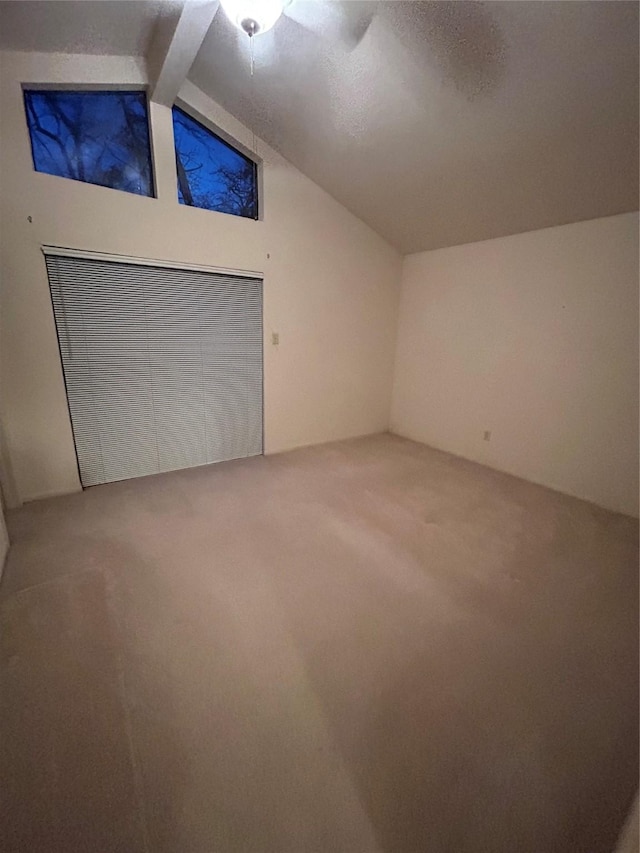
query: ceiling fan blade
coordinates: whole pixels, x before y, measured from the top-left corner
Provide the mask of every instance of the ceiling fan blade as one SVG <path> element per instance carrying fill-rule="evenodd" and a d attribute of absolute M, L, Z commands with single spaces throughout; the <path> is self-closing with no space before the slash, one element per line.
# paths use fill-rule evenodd
<path fill-rule="evenodd" d="M 306 29 L 320 37 L 340 44 L 350 50 L 356 48 L 369 28 L 375 13 L 374 3 L 367 0 L 358 0 L 358 2 L 341 2 L 341 0 L 293 0 L 284 10 L 284 14 Z"/>

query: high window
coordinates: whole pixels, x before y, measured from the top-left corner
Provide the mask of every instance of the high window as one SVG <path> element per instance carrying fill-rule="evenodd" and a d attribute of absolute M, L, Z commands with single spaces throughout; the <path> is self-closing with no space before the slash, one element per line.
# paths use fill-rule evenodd
<path fill-rule="evenodd" d="M 111 91 L 25 90 L 24 97 L 34 166 L 37 171 L 146 196 L 154 195 L 146 96 L 143 92 Z"/>
<path fill-rule="evenodd" d="M 173 118 L 179 201 L 183 204 L 255 219 L 258 215 L 257 166 L 253 161 L 180 109 L 173 107 Z"/>

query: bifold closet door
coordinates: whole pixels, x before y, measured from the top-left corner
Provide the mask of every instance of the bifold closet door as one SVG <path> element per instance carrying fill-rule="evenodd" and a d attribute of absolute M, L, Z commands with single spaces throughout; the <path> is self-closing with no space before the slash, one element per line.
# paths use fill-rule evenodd
<path fill-rule="evenodd" d="M 262 282 L 251 278 L 69 256 L 48 254 L 46 261 L 82 484 L 86 486 L 262 453 Z"/>

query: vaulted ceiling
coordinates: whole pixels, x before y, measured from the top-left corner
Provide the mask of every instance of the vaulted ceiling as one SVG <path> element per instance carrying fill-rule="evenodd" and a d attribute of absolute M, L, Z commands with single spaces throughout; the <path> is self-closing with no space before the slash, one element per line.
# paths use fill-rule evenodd
<path fill-rule="evenodd" d="M 271 32 L 255 37 L 255 73 L 251 77 L 248 39 L 218 11 L 188 74 L 191 80 L 400 250 L 408 253 L 638 209 L 638 2 L 616 2 L 391 2 L 294 0 Z M 146 55 L 158 20 L 175 13 L 179 2 L 0 2 L 0 46 L 13 49 Z"/>

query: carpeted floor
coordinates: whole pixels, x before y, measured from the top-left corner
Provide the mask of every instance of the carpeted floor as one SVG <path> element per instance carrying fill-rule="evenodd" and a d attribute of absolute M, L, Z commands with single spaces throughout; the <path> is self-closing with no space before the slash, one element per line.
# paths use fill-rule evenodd
<path fill-rule="evenodd" d="M 92 488 L 81 494 L 34 503 L 8 515 L 13 546 L 0 588 L 3 806 L 0 850 L 30 853 L 381 853 L 610 853 L 634 794 L 638 773 L 638 522 L 393 436 L 385 435 Z"/>

